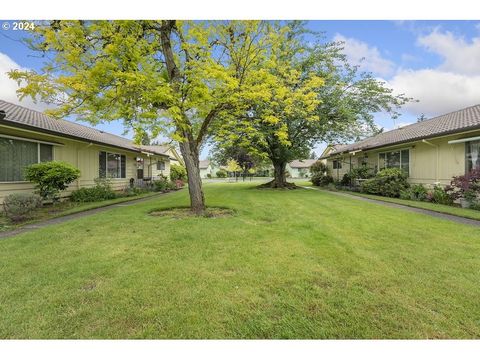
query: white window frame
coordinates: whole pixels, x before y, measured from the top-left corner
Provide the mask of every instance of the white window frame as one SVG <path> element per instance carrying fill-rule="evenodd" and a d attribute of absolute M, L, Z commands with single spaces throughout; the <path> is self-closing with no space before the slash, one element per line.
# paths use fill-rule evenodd
<path fill-rule="evenodd" d="M 411 171 L 411 148 L 407 147 L 408 148 L 395 149 L 382 151 L 377 154 L 377 167 L 378 171 L 385 169 L 388 167 L 384 167 L 383 169 L 380 168 L 380 154 L 385 154 L 389 152 L 400 152 L 400 165 L 399 169 L 401 169 L 402 159 L 402 151 L 407 150 L 409 153 L 409 168 L 408 177 L 410 177 Z M 386 162 L 386 156 L 385 158 L 385 164 Z"/>
<path fill-rule="evenodd" d="M 7 139 L 23 141 L 32 142 L 37 144 L 37 164 L 40 163 L 40 146 L 41 144 L 50 145 L 52 146 L 52 161 L 55 160 L 55 146 L 58 146 L 59 144 L 38 140 L 6 135 L 0 134 L 0 137 L 3 138 Z M 15 183 L 31 183 L 28 181 L 24 180 L 20 180 L 18 181 L 0 181 L 0 184 Z"/>

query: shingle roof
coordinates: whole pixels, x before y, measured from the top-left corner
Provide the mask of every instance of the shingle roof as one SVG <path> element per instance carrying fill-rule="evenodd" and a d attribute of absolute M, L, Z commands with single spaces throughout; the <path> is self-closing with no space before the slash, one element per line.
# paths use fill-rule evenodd
<path fill-rule="evenodd" d="M 199 163 L 199 168 L 203 169 L 208 168 L 208 167 L 210 164 L 210 160 L 200 160 Z"/>
<path fill-rule="evenodd" d="M 452 134 L 462 131 L 480 129 L 480 105 L 476 105 L 470 107 L 446 114 L 403 127 L 382 133 L 355 143 L 335 148 L 327 157 L 348 151 L 363 150 L 378 148 L 386 146 L 421 140 L 438 136 Z"/>
<path fill-rule="evenodd" d="M 56 119 L 48 116 L 38 111 L 32 110 L 0 99 L 0 110 L 6 111 L 6 117 L 0 123 L 1 124 L 19 127 L 25 127 L 43 132 L 51 133 L 90 142 L 112 146 L 138 152 L 147 150 L 144 146 L 136 145 L 130 140 L 116 135 L 61 119 Z M 152 152 L 161 155 L 166 154 L 160 149 L 147 149 Z"/>
<path fill-rule="evenodd" d="M 304 160 L 294 160 L 291 162 L 289 164 L 291 168 L 309 168 L 318 160 L 314 159 L 308 159 Z"/>

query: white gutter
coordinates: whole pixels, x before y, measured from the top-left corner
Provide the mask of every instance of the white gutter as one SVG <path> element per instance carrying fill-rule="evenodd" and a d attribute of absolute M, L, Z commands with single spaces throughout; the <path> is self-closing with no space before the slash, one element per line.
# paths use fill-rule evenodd
<path fill-rule="evenodd" d="M 349 152 L 349 154 L 353 155 L 357 155 L 355 154 L 363 151 L 361 150 L 356 150 Z"/>
<path fill-rule="evenodd" d="M 33 139 L 20 137 L 16 136 L 6 135 L 0 134 L 0 137 L 3 138 L 7 138 L 25 141 L 30 142 L 45 144 L 55 146 L 64 146 L 64 144 L 59 143 L 51 142 L 40 140 Z"/>
<path fill-rule="evenodd" d="M 454 144 L 467 142 L 472 141 L 480 140 L 480 136 L 475 136 L 477 137 L 466 138 L 455 140 L 448 141 L 448 144 Z"/>

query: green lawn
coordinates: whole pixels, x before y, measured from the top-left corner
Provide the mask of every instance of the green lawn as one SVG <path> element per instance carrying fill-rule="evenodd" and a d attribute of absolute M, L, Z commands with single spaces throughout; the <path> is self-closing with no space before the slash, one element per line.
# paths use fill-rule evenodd
<path fill-rule="evenodd" d="M 480 338 L 480 229 L 405 211 L 345 198 L 326 192 L 307 190 L 255 190 L 252 184 L 210 184 L 205 187 L 207 202 L 213 206 L 227 206 L 235 209 L 235 216 L 219 218 L 184 218 L 152 217 L 147 213 L 154 209 L 188 204 L 187 191 L 171 193 L 161 197 L 0 241 L 0 338 Z"/>
<path fill-rule="evenodd" d="M 46 205 L 36 210 L 32 218 L 32 219 L 27 220 L 20 223 L 13 223 L 6 217 L 1 208 L 0 209 L 0 232 L 12 230 L 19 227 L 41 221 L 77 213 L 97 208 L 105 207 L 111 205 L 148 197 L 157 195 L 159 193 L 148 192 L 150 193 L 143 193 L 138 195 L 126 197 L 120 197 L 112 199 L 94 202 L 78 203 L 67 201 L 63 201 L 53 205 Z"/>

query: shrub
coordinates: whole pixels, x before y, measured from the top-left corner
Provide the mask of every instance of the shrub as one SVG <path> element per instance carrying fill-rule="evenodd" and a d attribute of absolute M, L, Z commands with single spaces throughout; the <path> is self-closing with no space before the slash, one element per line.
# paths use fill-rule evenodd
<path fill-rule="evenodd" d="M 187 179 L 187 173 L 185 167 L 181 166 L 182 165 L 171 164 L 170 169 L 170 180 L 174 181 L 177 180 L 181 180 L 186 181 Z"/>
<path fill-rule="evenodd" d="M 35 194 L 21 193 L 14 193 L 9 195 L 4 198 L 3 209 L 4 207 L 5 214 L 12 222 L 17 222 L 31 218 L 33 211 L 42 205 L 42 199 L 39 195 Z"/>
<path fill-rule="evenodd" d="M 366 193 L 380 195 L 390 197 L 399 197 L 401 192 L 409 188 L 406 174 L 399 169 L 393 168 L 389 168 L 379 171 L 374 177 L 367 180 L 362 183 L 361 187 L 361 191 Z"/>
<path fill-rule="evenodd" d="M 121 196 L 127 197 L 134 196 L 141 194 L 146 193 L 150 191 L 148 188 L 143 188 L 135 186 L 128 186 L 124 188 L 121 194 Z"/>
<path fill-rule="evenodd" d="M 470 206 L 475 206 L 478 202 L 478 198 L 480 195 L 480 169 L 474 169 L 465 175 L 453 177 L 450 185 L 445 189 L 447 193 L 453 199 L 459 199 L 464 198 L 468 202 Z"/>
<path fill-rule="evenodd" d="M 353 185 L 356 179 L 368 179 L 373 177 L 374 175 L 372 169 L 369 168 L 365 166 L 361 166 L 356 168 L 351 169 L 348 173 L 344 174 L 340 182 L 340 185 L 345 186 L 349 186 Z"/>
<path fill-rule="evenodd" d="M 209 173 L 206 175 L 208 179 L 211 179 L 212 177 L 213 176 Z"/>
<path fill-rule="evenodd" d="M 345 186 L 350 186 L 352 182 L 352 178 L 350 174 L 351 173 L 345 173 L 340 181 L 340 185 Z"/>
<path fill-rule="evenodd" d="M 153 183 L 154 191 L 161 192 L 165 191 L 169 189 L 169 182 L 166 176 L 161 176 L 159 180 L 155 180 Z"/>
<path fill-rule="evenodd" d="M 225 178 L 227 177 L 227 173 L 223 170 L 219 170 L 216 172 L 216 176 L 219 178 Z"/>
<path fill-rule="evenodd" d="M 399 197 L 402 199 L 420 201 L 425 201 L 427 200 L 428 190 L 421 184 L 415 184 L 410 187 L 410 188 L 400 191 Z"/>
<path fill-rule="evenodd" d="M 58 200 L 60 192 L 61 191 L 66 189 L 70 183 L 77 179 L 80 175 L 80 170 L 67 163 L 55 161 L 51 161 L 31 165 L 26 168 L 25 175 L 26 180 L 35 183 L 38 194 L 44 199 L 50 199 L 54 201 Z"/>
<path fill-rule="evenodd" d="M 176 187 L 178 189 L 183 188 L 185 184 L 185 182 L 183 180 L 179 179 L 175 181 Z"/>
<path fill-rule="evenodd" d="M 75 202 L 91 202 L 107 200 L 116 198 L 116 194 L 113 190 L 111 186 L 111 180 L 107 178 L 98 178 L 94 180 L 95 182 L 95 186 L 90 188 L 83 188 L 76 190 L 71 193 L 71 200 Z"/>
<path fill-rule="evenodd" d="M 428 193 L 432 194 L 428 197 L 430 197 L 432 202 L 445 205 L 452 205 L 454 200 L 452 196 L 446 191 L 446 189 L 438 185 L 435 185 L 433 189 Z"/>
<path fill-rule="evenodd" d="M 316 186 L 326 186 L 329 184 L 333 183 L 334 181 L 333 177 L 329 175 L 324 175 L 320 173 L 314 173 L 316 174 L 312 175 L 311 180 L 312 184 Z"/>
<path fill-rule="evenodd" d="M 321 161 L 316 161 L 310 168 L 312 175 L 317 174 L 328 175 L 329 171 L 329 168 Z"/>

